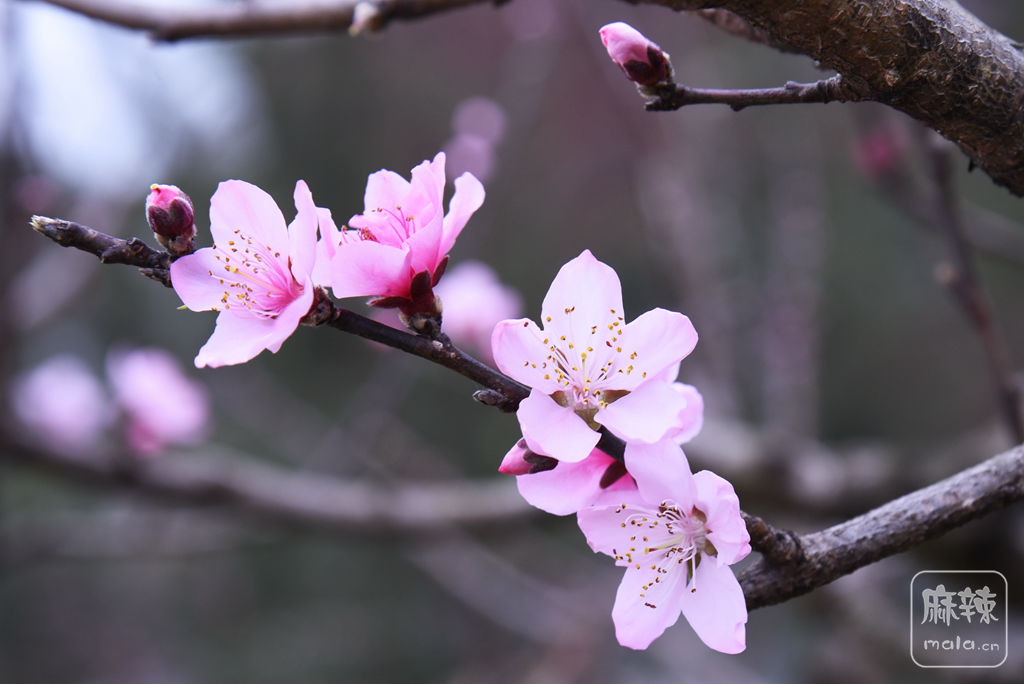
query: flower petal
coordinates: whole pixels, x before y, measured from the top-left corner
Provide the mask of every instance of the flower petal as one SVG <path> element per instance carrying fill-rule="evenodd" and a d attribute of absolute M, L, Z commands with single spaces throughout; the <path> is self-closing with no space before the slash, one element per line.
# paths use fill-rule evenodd
<path fill-rule="evenodd" d="M 688 405 L 686 394 L 676 391 L 672 384 L 661 382 L 649 382 L 640 386 L 630 393 L 599 410 L 595 417 L 595 421 L 609 428 L 612 432 L 626 440 L 653 443 L 662 439 L 671 432 L 680 431 L 688 427 L 683 421 L 684 416 L 692 424 L 693 416 L 685 416 Z"/>
<path fill-rule="evenodd" d="M 465 172 L 454 180 L 455 191 L 449 203 L 449 209 L 443 220 L 443 237 L 438 252 L 441 257 L 448 253 L 470 218 L 483 203 L 485 196 L 484 188 L 480 181 L 469 172 Z"/>
<path fill-rule="evenodd" d="M 655 505 L 665 501 L 672 501 L 682 512 L 687 513 L 691 510 L 696 498 L 696 484 L 688 462 L 682 450 L 672 440 L 664 440 L 654 444 L 627 442 L 625 452 L 625 463 L 628 471 L 636 481 L 638 489 L 645 500 Z"/>
<path fill-rule="evenodd" d="M 664 372 L 690 353 L 697 343 L 697 334 L 689 318 L 680 313 L 657 308 L 643 314 L 627 325 L 620 336 L 618 344 L 630 354 L 633 370 L 630 374 L 623 373 L 619 375 L 621 379 L 614 387 L 630 390 Z"/>
<path fill-rule="evenodd" d="M 561 389 L 554 376 L 546 366 L 550 351 L 543 341 L 545 337 L 537 325 L 527 318 L 501 321 L 494 328 L 491 338 L 492 355 L 500 370 L 508 376 L 533 388 L 539 389 L 545 394 L 551 394 Z"/>
<path fill-rule="evenodd" d="M 560 461 L 579 462 L 588 456 L 599 440 L 599 433 L 589 428 L 584 421 L 569 408 L 561 406 L 542 391 L 533 388 L 530 395 L 520 403 L 517 414 L 524 438 L 532 451 L 550 456 Z"/>
<path fill-rule="evenodd" d="M 745 626 L 748 616 L 743 592 L 732 570 L 727 566 L 719 566 L 704 559 L 697 566 L 694 578 L 689 587 L 682 591 L 681 610 L 696 633 L 707 646 L 724 653 L 735 654 L 745 650 Z"/>
<path fill-rule="evenodd" d="M 593 551 L 615 557 L 628 546 L 629 536 L 633 534 L 621 525 L 632 513 L 642 510 L 651 510 L 650 505 L 644 500 L 635 488 L 610 494 L 603 495 L 597 505 L 579 509 L 577 516 L 577 522 L 589 545 Z M 627 561 L 617 558 L 617 565 L 625 565 Z"/>
<path fill-rule="evenodd" d="M 309 277 L 314 267 L 316 252 L 318 220 L 318 210 L 314 203 L 312 195 L 305 181 L 299 180 L 296 185 L 294 192 L 294 201 L 297 211 L 297 215 L 288 228 L 290 243 L 290 259 L 291 271 L 297 282 L 301 283 Z"/>
<path fill-rule="evenodd" d="M 604 492 L 612 490 L 633 488 L 632 480 L 627 475 L 605 490 L 600 487 L 601 480 L 609 466 L 616 461 L 595 448 L 586 459 L 576 463 L 561 461 L 552 470 L 530 474 L 524 474 L 517 477 L 517 485 L 520 493 L 527 502 L 540 509 L 555 515 L 566 515 L 574 513 L 591 504 Z"/>
<path fill-rule="evenodd" d="M 308 312 L 313 300 L 312 288 L 306 287 L 302 294 L 287 306 L 277 317 L 270 319 L 235 315 L 228 311 L 222 311 L 218 316 L 213 334 L 200 350 L 195 360 L 196 367 L 217 367 L 242 363 L 250 360 L 267 348 L 275 354 L 284 342 L 296 329 L 301 318 Z"/>
<path fill-rule="evenodd" d="M 342 244 L 337 247 L 330 265 L 330 285 L 335 297 L 340 298 L 363 296 L 389 296 L 408 297 L 410 281 L 409 253 L 400 249 L 372 241 L 367 240 Z"/>
<path fill-rule="evenodd" d="M 333 220 L 330 209 L 317 207 L 318 226 L 321 237 L 317 243 L 314 264 L 311 274 L 312 281 L 317 285 L 328 286 L 331 280 L 331 270 L 330 263 L 336 253 L 338 246 L 342 241 L 340 232 Z"/>
<path fill-rule="evenodd" d="M 669 627 L 675 624 L 679 617 L 685 579 L 685 565 L 671 564 L 668 574 L 660 574 L 647 563 L 641 561 L 628 566 L 617 592 L 612 614 L 617 639 L 621 645 L 635 649 L 645 649 Z"/>
<path fill-rule="evenodd" d="M 410 191 L 410 183 L 400 175 L 390 170 L 382 169 L 369 175 L 364 195 L 364 212 L 369 213 L 379 209 L 392 208 L 397 204 L 401 204 Z"/>
<path fill-rule="evenodd" d="M 695 387 L 682 383 L 673 383 L 672 388 L 682 397 L 686 405 L 676 419 L 676 424 L 668 434 L 678 445 L 690 441 L 699 433 L 703 425 L 704 404 L 702 396 Z"/>
<path fill-rule="evenodd" d="M 174 261 L 169 268 L 172 286 L 187 308 L 193 311 L 203 311 L 212 310 L 222 307 L 222 299 L 226 289 L 213 274 L 218 273 L 224 266 L 216 259 L 216 252 L 211 248 L 203 248 L 192 254 L 184 256 Z"/>
<path fill-rule="evenodd" d="M 614 269 L 596 259 L 589 250 L 584 250 L 579 256 L 563 265 L 554 279 L 542 303 L 543 329 L 554 336 L 564 335 L 579 348 L 585 348 L 594 328 L 602 329 L 622 320 L 623 311 L 620 281 Z"/>
<path fill-rule="evenodd" d="M 708 531 L 708 538 L 717 549 L 717 565 L 728 565 L 736 562 L 747 556 L 751 551 L 749 534 L 740 512 L 739 500 L 731 483 L 711 471 L 703 470 L 694 475 L 696 499 L 695 504 L 705 515 Z"/>
<path fill-rule="evenodd" d="M 230 240 L 237 239 L 237 231 L 241 231 L 254 242 L 267 248 L 272 252 L 288 253 L 290 248 L 284 216 L 271 196 L 259 187 L 240 180 L 229 180 L 220 183 L 211 200 L 210 214 L 211 232 L 215 243 L 225 248 Z"/>

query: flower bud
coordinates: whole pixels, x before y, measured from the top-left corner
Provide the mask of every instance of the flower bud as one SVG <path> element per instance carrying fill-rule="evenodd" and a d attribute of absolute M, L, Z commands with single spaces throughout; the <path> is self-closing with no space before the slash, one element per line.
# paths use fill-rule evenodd
<path fill-rule="evenodd" d="M 623 70 L 628 79 L 642 86 L 650 86 L 660 83 L 671 82 L 673 73 L 668 54 L 633 27 L 623 22 L 614 22 L 604 26 L 598 31 L 611 59 Z"/>
<path fill-rule="evenodd" d="M 157 240 L 173 256 L 180 256 L 194 251 L 193 239 L 196 231 L 194 223 L 194 210 L 190 198 L 176 186 L 153 184 L 146 201 L 146 211 L 147 221 Z"/>

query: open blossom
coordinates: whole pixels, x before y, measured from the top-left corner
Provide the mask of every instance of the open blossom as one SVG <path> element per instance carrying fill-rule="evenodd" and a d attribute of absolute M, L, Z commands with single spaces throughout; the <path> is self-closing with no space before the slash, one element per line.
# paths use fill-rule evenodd
<path fill-rule="evenodd" d="M 101 383 L 82 360 L 70 355 L 60 355 L 51 358 L 13 381 L 9 400 L 15 416 L 41 442 L 53 450 L 75 455 L 82 455 L 97 447 L 105 432 L 115 418 L 109 398 Z"/>
<path fill-rule="evenodd" d="M 448 252 L 473 213 L 482 205 L 485 189 L 475 177 L 466 172 L 457 178 L 447 214 L 443 212 L 443 196 L 445 184 L 445 153 L 438 153 L 432 161 L 425 161 L 413 168 L 411 182 L 388 170 L 381 170 L 369 175 L 364 197 L 364 213 L 354 216 L 340 231 L 326 215 L 322 216 L 316 280 L 330 285 L 336 297 L 374 296 L 376 306 L 397 307 L 407 314 L 435 312 L 433 288 L 445 270 Z"/>
<path fill-rule="evenodd" d="M 636 481 L 638 490 L 608 493 L 598 505 L 578 511 L 578 523 L 594 551 L 612 556 L 618 565 L 627 568 L 615 599 L 612 615 L 620 645 L 642 650 L 677 621 L 681 612 L 705 644 L 723 653 L 739 653 L 745 649 L 746 605 L 742 590 L 730 566 L 750 553 L 749 538 L 732 484 L 707 470 L 692 474 L 682 452 L 671 442 L 637 448 L 627 456 L 627 466 Z"/>
<path fill-rule="evenodd" d="M 602 27 L 599 32 L 603 44 L 614 63 L 619 66 L 629 79 L 644 87 L 663 82 L 668 82 L 672 77 L 672 69 L 668 54 L 633 27 L 623 22 L 613 22 Z"/>
<path fill-rule="evenodd" d="M 260 188 L 239 180 L 221 182 L 211 201 L 210 217 L 214 246 L 175 260 L 171 266 L 171 278 L 174 289 L 188 308 L 194 311 L 218 310 L 215 330 L 194 361 L 197 367 L 231 365 L 248 361 L 266 349 L 277 352 L 312 306 L 314 290 L 311 278 L 315 255 L 318 213 L 309 190 L 304 181 L 297 182 L 294 194 L 297 215 L 290 225 L 286 225 L 284 217 L 273 199 Z"/>
<path fill-rule="evenodd" d="M 530 395 L 520 403 L 517 415 L 526 444 L 532 452 L 566 462 L 580 462 L 589 456 L 599 440 L 598 430 L 602 425 L 627 442 L 654 443 L 667 438 L 688 439 L 699 427 L 702 412 L 695 409 L 695 390 L 673 383 L 680 361 L 693 350 L 698 336 L 686 315 L 656 308 L 625 324 L 619 279 L 615 271 L 586 251 L 563 266 L 556 276 L 542 304 L 543 329 L 529 319 L 501 321 L 492 334 L 493 357 L 501 371 L 532 388 Z"/>
<path fill-rule="evenodd" d="M 209 414 L 209 403 L 207 395 L 200 385 L 185 376 L 174 357 L 165 351 L 154 349 L 117 350 L 108 355 L 107 369 L 116 402 L 127 418 L 126 433 L 127 444 L 138 454 L 149 455 L 157 453 L 170 444 L 196 444 L 205 436 Z"/>

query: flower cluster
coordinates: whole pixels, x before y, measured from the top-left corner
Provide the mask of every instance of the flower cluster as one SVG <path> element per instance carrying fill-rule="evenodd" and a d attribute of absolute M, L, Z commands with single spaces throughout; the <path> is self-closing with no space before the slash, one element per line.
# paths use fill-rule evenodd
<path fill-rule="evenodd" d="M 696 388 L 676 381 L 681 361 L 696 347 L 697 335 L 687 316 L 657 308 L 626 323 L 619 279 L 614 270 L 585 251 L 560 269 L 543 300 L 540 326 L 529 319 L 501 321 L 492 332 L 493 356 L 501 371 L 532 388 L 516 412 L 523 436 L 505 456 L 499 471 L 517 476 L 518 491 L 533 505 L 559 516 L 574 513 L 593 550 L 612 556 L 626 570 L 612 613 L 619 643 L 632 648 L 645 648 L 683 613 L 704 643 L 721 652 L 736 653 L 745 649 L 746 609 L 742 591 L 729 566 L 750 553 L 749 538 L 732 485 L 707 470 L 693 474 L 680 445 L 697 435 L 703 422 L 703 400 Z M 624 459 L 620 461 L 596 448 L 604 430 L 625 442 Z"/>
<path fill-rule="evenodd" d="M 366 188 L 364 213 L 353 216 L 347 226 L 336 227 L 329 210 L 317 207 L 304 180 L 297 183 L 294 194 L 296 216 L 289 225 L 272 197 L 254 185 L 238 180 L 223 181 L 211 199 L 210 222 L 214 245 L 176 259 L 171 266 L 171 283 L 186 307 L 194 311 L 218 311 L 215 330 L 195 359 L 195 365 L 216 367 L 247 362 L 266 349 L 276 353 L 312 309 L 316 287 L 330 287 L 336 297 L 374 297 L 373 305 L 399 308 L 404 315 L 440 316 L 440 305 L 433 292 L 446 267 L 449 251 L 468 220 L 484 201 L 484 187 L 468 172 L 457 178 L 447 214 L 443 212 L 445 154 L 441 153 L 413 169 L 411 182 L 386 169 L 370 175 Z"/>

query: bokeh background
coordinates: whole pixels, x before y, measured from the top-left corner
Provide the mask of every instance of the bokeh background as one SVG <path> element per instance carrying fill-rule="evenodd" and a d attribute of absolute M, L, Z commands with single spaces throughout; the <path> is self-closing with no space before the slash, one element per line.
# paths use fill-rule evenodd
<path fill-rule="evenodd" d="M 34 2 L 0 3 L 1 372 L 7 429 L 34 438 L 14 417 L 20 377 L 52 357 L 71 354 L 103 381 L 108 353 L 124 346 L 166 348 L 211 398 L 208 440 L 150 458 L 202 459 L 215 452 L 363 482 L 488 481 L 518 433 L 515 420 L 471 401 L 472 385 L 451 372 L 330 330 L 301 329 L 280 350 L 239 367 L 197 371 L 190 362 L 212 329 L 213 316 L 181 311 L 174 292 L 81 253 L 58 248 L 25 227 L 32 213 L 69 218 L 117 235 L 149 238 L 142 207 L 151 182 L 175 183 L 194 199 L 201 244 L 206 244 L 208 200 L 220 179 L 243 178 L 270 191 L 290 218 L 293 183 L 301 177 L 340 221 L 361 211 L 366 174 L 385 167 L 400 173 L 446 149 L 451 177 L 470 169 L 484 181 L 488 196 L 452 252 L 452 264 L 480 259 L 521 296 L 524 315 L 534 316 L 557 268 L 587 247 L 619 272 L 630 316 L 658 306 L 688 313 L 702 338 L 680 374 L 706 397 L 706 428 L 686 449 L 691 462 L 734 480 L 744 509 L 799 532 L 819 530 L 1011 447 L 976 331 L 937 276 L 950 250 L 931 218 L 939 202 L 930 167 L 930 133 L 897 112 L 871 104 L 752 108 L 692 107 L 673 113 L 645 113 L 640 97 L 605 55 L 596 32 L 606 22 L 625 19 L 670 51 L 680 83 L 710 87 L 760 87 L 824 77 L 811 61 L 733 38 L 694 16 L 607 0 L 516 0 L 389 26 L 382 34 L 188 41 L 168 46 Z M 1017 681 L 1024 666 L 1024 617 L 1021 600 L 1024 521 L 1019 505 L 861 570 L 807 596 L 750 613 L 746 653 L 727 657 L 706 649 L 683 620 L 643 653 L 615 644 L 609 613 L 621 571 L 588 548 L 573 519 L 533 514 L 489 530 L 420 539 L 314 533 L 242 521 L 225 508 L 186 508 L 0 460 L 0 682 L 334 682 Z M 908 589 L 914 573 L 928 569 L 999 569 L 1010 582 L 1009 661 L 998 670 L 921 671 L 908 659 Z M 1024 205 L 951 152 L 968 225 L 998 246 L 976 255 L 1015 368 L 1024 364 Z M 1024 5 L 995 0 L 961 3 L 1009 37 L 1024 38 Z"/>

